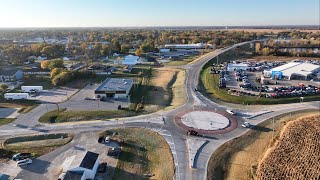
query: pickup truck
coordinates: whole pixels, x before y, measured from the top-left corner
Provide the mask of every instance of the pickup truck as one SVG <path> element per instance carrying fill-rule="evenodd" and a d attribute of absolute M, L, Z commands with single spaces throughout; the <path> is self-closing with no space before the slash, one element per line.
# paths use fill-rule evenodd
<path fill-rule="evenodd" d="M 116 147 L 114 148 L 109 148 L 107 154 L 109 156 L 119 156 L 121 152 L 121 147 Z"/>

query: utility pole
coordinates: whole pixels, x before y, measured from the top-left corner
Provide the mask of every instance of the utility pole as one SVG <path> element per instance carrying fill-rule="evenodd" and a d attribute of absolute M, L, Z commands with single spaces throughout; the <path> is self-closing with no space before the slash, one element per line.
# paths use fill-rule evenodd
<path fill-rule="evenodd" d="M 274 140 L 274 128 L 275 130 L 274 123 L 274 116 L 272 120 L 273 125 L 273 129 L 272 140 Z"/>
<path fill-rule="evenodd" d="M 218 54 L 217 56 L 217 66 L 218 64 Z"/>

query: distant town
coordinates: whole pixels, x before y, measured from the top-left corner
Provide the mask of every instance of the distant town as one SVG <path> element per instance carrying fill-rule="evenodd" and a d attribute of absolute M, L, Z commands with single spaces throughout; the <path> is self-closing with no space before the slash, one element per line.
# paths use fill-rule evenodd
<path fill-rule="evenodd" d="M 318 25 L 223 26 L 181 26 L 93 27 L 29 28 L 13 28 L 9 27 L 0 29 L 0 180 L 45 180 L 57 179 L 61 180 L 156 179 L 162 180 L 269 179 L 319 179 L 320 175 L 319 165 L 320 93 L 320 31 Z M 108 13 L 112 14 L 112 8 L 108 6 Z M 77 10 L 71 8 L 69 13 Z"/>

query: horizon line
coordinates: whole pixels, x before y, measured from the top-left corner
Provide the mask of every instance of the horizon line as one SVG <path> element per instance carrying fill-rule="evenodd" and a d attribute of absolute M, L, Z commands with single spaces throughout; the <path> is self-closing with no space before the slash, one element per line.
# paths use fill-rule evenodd
<path fill-rule="evenodd" d="M 320 25 L 316 24 L 312 24 L 296 25 L 293 24 L 289 25 L 179 25 L 175 26 L 167 25 L 169 26 L 164 25 L 164 26 L 159 25 L 149 26 L 53 26 L 33 27 L 0 27 L 0 29 L 21 29 L 25 28 L 30 29 L 46 29 L 65 28 L 67 29 L 72 28 L 174 28 L 193 27 L 193 28 L 200 27 L 205 27 L 227 28 L 234 28 L 245 27 L 249 28 L 278 27 L 307 27 L 318 28 L 316 29 L 320 30 Z"/>

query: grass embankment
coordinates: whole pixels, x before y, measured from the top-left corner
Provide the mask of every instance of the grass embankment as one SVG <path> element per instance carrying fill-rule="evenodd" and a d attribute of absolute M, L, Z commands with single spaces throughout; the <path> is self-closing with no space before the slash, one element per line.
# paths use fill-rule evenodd
<path fill-rule="evenodd" d="M 209 161 L 208 167 L 207 174 L 208 179 L 250 179 L 254 178 L 257 167 L 259 162 L 263 156 L 263 154 L 267 151 L 268 147 L 273 145 L 276 139 L 280 138 L 280 133 L 282 129 L 287 123 L 296 119 L 303 116 L 319 114 L 319 112 L 312 110 L 307 111 L 303 110 L 305 111 L 300 111 L 281 115 L 274 118 L 275 124 L 275 132 L 274 134 L 275 140 L 272 140 L 273 134 L 272 130 L 273 126 L 272 119 L 270 119 L 258 125 L 260 131 L 256 130 L 251 130 L 243 135 L 228 142 L 219 147 L 212 155 Z"/>
<path fill-rule="evenodd" d="M 24 136 L 16 137 L 7 139 L 2 142 L 0 148 L 0 162 L 9 160 L 14 154 L 23 152 L 30 153 L 35 157 L 38 157 L 47 153 L 54 150 L 55 149 L 68 143 L 73 139 L 73 136 L 69 134 L 63 133 L 59 133 L 61 134 L 48 134 L 44 135 Z"/>
<path fill-rule="evenodd" d="M 235 96 L 230 94 L 229 95 L 227 90 L 225 89 L 219 89 L 218 84 L 219 86 L 219 75 L 215 74 L 210 74 L 210 67 L 207 67 L 207 68 L 201 71 L 201 76 L 200 74 L 202 85 L 203 87 L 199 89 L 206 95 L 206 96 L 212 99 L 216 99 L 221 100 L 227 102 L 239 104 L 246 104 L 244 105 L 251 104 L 261 104 L 263 105 L 272 104 L 297 103 L 300 102 L 300 97 L 296 97 L 276 98 L 268 98 L 253 96 L 249 96 L 245 95 Z M 304 96 L 304 100 L 305 102 L 309 101 L 318 100 L 320 97 L 315 95 L 313 96 Z M 203 90 L 202 88 L 204 88 L 204 92 Z"/>
<path fill-rule="evenodd" d="M 0 126 L 11 123 L 12 122 L 17 118 L 0 118 Z"/>
<path fill-rule="evenodd" d="M 0 108 L 21 108 L 18 111 L 18 113 L 27 113 L 31 111 L 32 109 L 36 108 L 39 104 L 39 102 L 38 101 L 30 100 L 14 100 L 10 101 L 7 101 L 3 103 L 0 103 Z"/>
<path fill-rule="evenodd" d="M 39 122 L 44 123 L 57 123 L 70 122 L 81 121 L 100 120 L 105 120 L 109 119 L 116 118 L 128 117 L 138 115 L 135 112 L 126 110 L 119 110 L 99 111 L 66 111 L 66 109 L 63 109 L 59 111 L 57 110 L 51 111 L 43 115 L 39 118 Z"/>
<path fill-rule="evenodd" d="M 165 67 L 161 68 L 145 68 L 142 72 L 138 79 L 138 85 L 133 87 L 130 93 L 131 97 L 131 109 L 135 110 L 139 102 L 143 104 L 144 113 L 148 113 L 155 112 L 170 106 L 174 107 L 183 104 L 185 100 L 184 83 L 185 74 L 183 70 L 175 68 L 170 68 Z"/>
<path fill-rule="evenodd" d="M 115 171 L 114 175 L 112 179 L 146 179 L 144 175 L 147 174 L 153 174 L 155 175 L 149 179 L 154 179 L 169 180 L 173 179 L 174 171 L 173 158 L 169 146 L 163 138 L 159 135 L 153 131 L 147 129 L 135 128 L 129 128 L 124 129 L 116 129 L 105 132 L 104 135 L 110 135 L 114 132 L 118 133 L 115 138 L 120 138 L 124 140 L 122 147 L 122 151 L 119 158 Z"/>
<path fill-rule="evenodd" d="M 182 66 L 190 63 L 197 59 L 197 57 L 200 57 L 198 56 L 189 56 L 187 57 L 182 58 L 184 59 L 178 60 L 171 60 L 168 62 L 162 63 L 163 65 L 168 66 Z"/>

